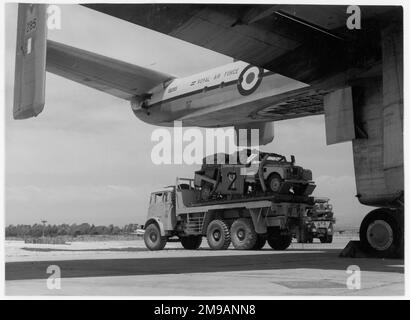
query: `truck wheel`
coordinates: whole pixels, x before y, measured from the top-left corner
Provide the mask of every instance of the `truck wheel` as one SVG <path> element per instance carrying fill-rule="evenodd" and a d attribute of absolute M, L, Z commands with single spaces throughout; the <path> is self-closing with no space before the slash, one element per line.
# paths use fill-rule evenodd
<path fill-rule="evenodd" d="M 272 249 L 277 250 L 283 250 L 287 249 L 290 245 L 292 241 L 292 236 L 290 235 L 274 235 L 268 237 L 268 242 Z"/>
<path fill-rule="evenodd" d="M 228 225 L 222 220 L 214 220 L 209 223 L 207 230 L 207 241 L 210 248 L 216 250 L 226 250 L 229 246 L 231 242 L 231 238 Z"/>
<path fill-rule="evenodd" d="M 320 238 L 321 243 L 332 243 L 333 239 L 333 236 L 331 235 L 327 235 L 325 236 Z"/>
<path fill-rule="evenodd" d="M 268 186 L 271 191 L 275 193 L 277 193 L 280 191 L 282 184 L 283 181 L 279 174 L 275 173 L 272 173 L 268 178 L 267 183 L 268 181 Z"/>
<path fill-rule="evenodd" d="M 167 237 L 162 237 L 160 231 L 159 227 L 154 223 L 150 223 L 147 227 L 144 234 L 144 241 L 147 248 L 152 251 L 161 250 L 165 247 L 167 241 Z"/>
<path fill-rule="evenodd" d="M 363 251 L 379 257 L 386 257 L 395 256 L 400 249 L 401 237 L 403 236 L 392 211 L 388 209 L 377 209 L 370 212 L 363 220 L 360 227 L 360 243 Z"/>
<path fill-rule="evenodd" d="M 195 250 L 199 248 L 202 242 L 202 235 L 198 236 L 190 235 L 192 236 L 188 236 L 180 237 L 180 240 L 183 247 L 184 248 L 188 250 Z"/>
<path fill-rule="evenodd" d="M 242 250 L 248 250 L 253 249 L 257 241 L 257 234 L 254 229 L 254 228 L 250 219 L 242 218 L 238 218 L 240 219 L 235 220 L 232 225 L 230 231 L 232 243 L 235 249 Z"/>
<path fill-rule="evenodd" d="M 251 249 L 254 250 L 260 250 L 265 246 L 266 242 L 266 238 L 265 238 L 262 236 L 258 234 L 257 235 L 257 240 L 253 248 Z"/>

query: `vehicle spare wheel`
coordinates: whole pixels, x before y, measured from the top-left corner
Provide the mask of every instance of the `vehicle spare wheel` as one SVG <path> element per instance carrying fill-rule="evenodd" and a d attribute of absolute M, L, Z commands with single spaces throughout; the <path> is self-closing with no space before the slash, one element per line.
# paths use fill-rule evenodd
<path fill-rule="evenodd" d="M 241 218 L 234 221 L 232 225 L 230 230 L 231 238 L 232 243 L 235 249 L 242 250 L 248 250 L 253 249 L 258 239 L 257 234 L 255 231 L 251 219 Z"/>
<path fill-rule="evenodd" d="M 188 250 L 195 250 L 199 248 L 202 242 L 202 237 L 201 235 L 197 236 L 193 235 L 188 236 L 180 237 L 180 240 L 183 247 Z"/>
<path fill-rule="evenodd" d="M 148 249 L 153 251 L 158 250 L 162 250 L 165 246 L 167 241 L 166 237 L 161 236 L 160 230 L 156 223 L 151 223 L 146 227 L 144 235 L 144 240 L 145 244 Z"/>
<path fill-rule="evenodd" d="M 363 251 L 379 257 L 394 257 L 399 254 L 403 236 L 394 212 L 388 209 L 381 208 L 371 211 L 364 219 L 360 227 L 360 244 Z"/>
<path fill-rule="evenodd" d="M 210 248 L 216 250 L 226 250 L 229 246 L 231 242 L 231 238 L 228 225 L 222 220 L 214 220 L 210 222 L 207 228 L 207 241 Z"/>

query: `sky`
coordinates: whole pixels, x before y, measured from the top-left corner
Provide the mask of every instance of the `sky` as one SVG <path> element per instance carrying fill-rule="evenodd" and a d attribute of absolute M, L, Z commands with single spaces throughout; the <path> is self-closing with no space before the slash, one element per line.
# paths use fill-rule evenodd
<path fill-rule="evenodd" d="M 6 224 L 37 223 L 44 219 L 53 224 L 65 223 L 124 224 L 145 222 L 150 192 L 174 183 L 176 177 L 192 177 L 199 165 L 154 165 L 151 160 L 151 151 L 155 143 L 151 139 L 151 134 L 157 127 L 146 124 L 134 116 L 128 102 L 52 74 L 47 73 L 45 110 L 36 118 L 25 120 L 12 120 L 12 113 L 17 5 L 6 4 L 6 80 L 5 120 L 6 125 Z M 232 62 L 231 58 L 94 11 L 77 5 L 60 5 L 62 12 L 62 29 L 49 31 L 49 39 L 177 76 L 186 76 Z M 362 219 L 371 208 L 360 205 L 355 196 L 356 192 L 351 141 L 326 147 L 324 116 L 314 116 L 275 123 L 275 139 L 261 150 L 295 156 L 298 165 L 311 169 L 317 186 L 314 195 L 331 198 L 338 227 L 358 227 Z"/>

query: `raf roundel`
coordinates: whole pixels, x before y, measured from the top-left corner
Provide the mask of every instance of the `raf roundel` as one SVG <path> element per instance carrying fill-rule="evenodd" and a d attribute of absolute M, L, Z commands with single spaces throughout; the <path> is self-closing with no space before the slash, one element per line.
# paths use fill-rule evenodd
<path fill-rule="evenodd" d="M 262 80 L 263 74 L 263 69 L 253 66 L 250 65 L 245 68 L 244 68 L 239 77 L 237 86 L 239 91 L 241 95 L 249 95 L 253 93 L 259 86 Z"/>

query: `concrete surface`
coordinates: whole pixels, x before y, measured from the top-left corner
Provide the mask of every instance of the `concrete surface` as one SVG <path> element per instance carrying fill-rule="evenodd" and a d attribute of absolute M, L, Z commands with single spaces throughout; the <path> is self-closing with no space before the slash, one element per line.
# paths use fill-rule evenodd
<path fill-rule="evenodd" d="M 198 251 L 182 250 L 179 243 L 168 243 L 165 251 L 147 252 L 142 241 L 117 241 L 73 243 L 69 245 L 33 245 L 15 241 L 6 243 L 6 295 L 93 295 L 176 296 L 218 296 L 231 295 L 235 296 L 316 295 L 377 295 L 398 296 L 404 294 L 404 260 L 338 258 L 339 252 L 352 237 L 336 237 L 333 244 L 301 244 L 293 243 L 287 251 L 271 251 L 268 245 L 261 251 L 240 251 L 231 249 L 226 251 L 214 251 L 207 249 L 206 240 Z M 45 272 L 50 265 L 57 265 L 61 270 L 61 289 L 47 289 L 47 279 L 50 275 Z M 350 275 L 346 271 L 352 264 L 360 267 L 361 288 L 356 290 L 348 289 L 346 283 Z"/>

